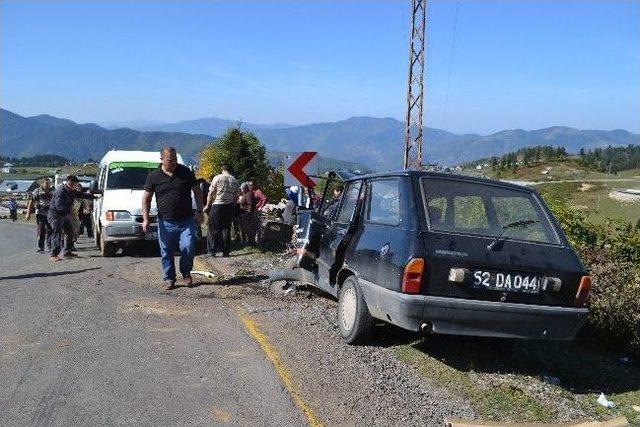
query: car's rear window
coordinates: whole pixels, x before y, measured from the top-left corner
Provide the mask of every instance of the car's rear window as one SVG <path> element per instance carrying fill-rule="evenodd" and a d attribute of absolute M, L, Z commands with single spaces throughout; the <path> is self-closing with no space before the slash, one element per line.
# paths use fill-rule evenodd
<path fill-rule="evenodd" d="M 470 234 L 494 237 L 501 235 L 505 238 L 548 243 L 559 243 L 558 236 L 534 194 L 526 189 L 522 190 L 487 184 L 427 177 L 422 179 L 422 183 L 430 230 Z"/>

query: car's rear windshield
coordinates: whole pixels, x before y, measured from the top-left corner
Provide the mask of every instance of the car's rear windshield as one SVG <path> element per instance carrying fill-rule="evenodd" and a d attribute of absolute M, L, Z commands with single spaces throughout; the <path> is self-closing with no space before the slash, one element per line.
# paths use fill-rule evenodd
<path fill-rule="evenodd" d="M 148 175 L 152 171 L 158 168 L 158 164 L 137 162 L 133 162 L 129 163 L 122 162 L 118 163 L 110 164 L 106 187 L 109 189 L 143 189 Z"/>
<path fill-rule="evenodd" d="M 496 237 L 500 235 L 506 239 L 510 239 L 559 244 L 558 236 L 534 193 L 525 189 L 515 189 L 502 186 L 458 180 L 424 177 L 422 183 L 430 230 Z"/>

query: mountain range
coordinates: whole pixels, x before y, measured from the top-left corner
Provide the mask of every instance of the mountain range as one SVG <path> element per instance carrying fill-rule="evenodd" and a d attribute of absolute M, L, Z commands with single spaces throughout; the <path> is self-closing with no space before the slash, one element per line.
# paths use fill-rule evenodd
<path fill-rule="evenodd" d="M 81 124 L 47 115 L 24 117 L 0 108 L 0 155 L 19 157 L 48 153 L 61 155 L 76 160 L 99 158 L 110 149 L 157 150 L 163 145 L 175 145 L 188 161 L 194 161 L 200 148 L 231 126 L 238 126 L 238 121 L 213 118 L 162 124 L 139 122 L 143 127 L 136 129 L 126 128 L 110 129 L 94 124 Z M 392 118 L 353 117 L 342 121 L 293 126 L 286 124 L 264 125 L 241 123 L 242 128 L 253 131 L 269 152 L 317 151 L 324 157 L 362 164 L 374 170 L 400 169 L 403 149 L 404 123 Z M 640 143 L 640 135 L 623 130 L 583 130 L 560 126 L 534 130 L 506 130 L 489 135 L 469 134 L 456 134 L 433 128 L 425 128 L 424 147 L 425 161 L 450 165 L 514 151 L 522 147 L 540 145 L 563 146 L 570 152 L 576 152 L 580 149 L 636 144 Z"/>
<path fill-rule="evenodd" d="M 138 121 L 105 123 L 103 126 L 108 129 L 115 129 L 125 127 L 143 131 L 180 132 L 195 134 L 203 134 L 216 136 L 224 132 L 227 128 L 240 126 L 244 129 L 253 131 L 259 129 L 282 129 L 295 126 L 286 123 L 264 124 L 259 124 L 244 122 L 240 120 L 233 120 L 212 117 L 193 120 L 182 121 L 174 123 L 166 123 L 143 120 Z"/>

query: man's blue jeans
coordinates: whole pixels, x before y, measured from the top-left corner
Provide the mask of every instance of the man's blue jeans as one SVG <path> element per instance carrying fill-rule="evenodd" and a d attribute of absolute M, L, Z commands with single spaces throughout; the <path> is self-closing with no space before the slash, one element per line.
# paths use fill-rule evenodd
<path fill-rule="evenodd" d="M 164 274 L 164 280 L 176 280 L 176 274 L 174 260 L 174 249 L 179 246 L 180 254 L 180 261 L 179 263 L 180 271 L 183 277 L 189 276 L 192 269 L 195 252 L 197 233 L 195 219 L 192 217 L 187 219 L 158 219 L 158 235 L 161 254 L 162 265 Z"/>

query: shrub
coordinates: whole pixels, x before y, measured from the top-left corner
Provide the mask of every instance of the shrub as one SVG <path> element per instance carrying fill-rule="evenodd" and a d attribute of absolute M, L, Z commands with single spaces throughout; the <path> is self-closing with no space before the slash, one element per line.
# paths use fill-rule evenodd
<path fill-rule="evenodd" d="M 593 224 L 569 206 L 565 199 L 555 193 L 545 193 L 544 197 L 571 243 L 578 252 L 592 279 L 592 289 L 590 299 L 590 312 L 587 325 L 582 336 L 597 340 L 620 350 L 631 351 L 640 357 L 640 230 L 620 221 L 608 220 L 602 225 Z"/>
<path fill-rule="evenodd" d="M 588 266 L 590 275 L 592 279 L 592 290 L 590 298 L 590 314 L 584 335 L 620 350 L 629 350 L 640 357 L 640 265 L 629 261 L 616 260 L 617 257 L 606 250 L 582 250 L 581 255 L 583 260 Z"/>

